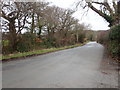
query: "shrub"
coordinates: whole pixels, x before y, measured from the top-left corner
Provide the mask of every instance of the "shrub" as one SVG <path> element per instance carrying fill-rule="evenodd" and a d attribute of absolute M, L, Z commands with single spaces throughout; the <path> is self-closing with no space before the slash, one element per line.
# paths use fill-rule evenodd
<path fill-rule="evenodd" d="M 10 43 L 9 42 L 11 41 L 7 40 L 2 40 L 2 54 L 5 54 L 3 55 L 12 53 L 12 49 L 10 47 Z"/>
<path fill-rule="evenodd" d="M 80 33 L 78 38 L 79 42 L 83 43 L 84 42 L 85 34 L 83 32 L 81 35 Z"/>
<path fill-rule="evenodd" d="M 9 45 L 9 40 L 2 40 L 2 45 L 5 47 Z"/>
<path fill-rule="evenodd" d="M 45 48 L 49 48 L 56 47 L 56 39 L 54 38 L 48 38 L 44 40 L 43 43 L 43 44 Z"/>
<path fill-rule="evenodd" d="M 17 46 L 17 50 L 15 51 L 22 52 L 26 52 L 34 49 L 36 47 L 34 47 L 36 43 L 35 42 L 35 38 L 36 36 L 32 34 L 28 33 L 24 33 L 26 34 L 23 34 L 21 40 L 18 42 Z"/>
<path fill-rule="evenodd" d="M 108 45 L 109 41 L 109 31 L 100 31 L 102 32 L 98 32 L 97 38 L 97 42 L 98 42 L 105 45 L 106 47 Z"/>
<path fill-rule="evenodd" d="M 117 25 L 113 27 L 112 26 L 111 31 L 109 36 L 110 40 L 114 40 L 119 42 L 120 40 L 120 25 Z"/>
<path fill-rule="evenodd" d="M 109 47 L 112 55 L 114 57 L 118 57 L 119 59 L 120 55 L 120 25 L 115 25 L 117 26 L 112 27 L 109 35 L 110 43 Z"/>

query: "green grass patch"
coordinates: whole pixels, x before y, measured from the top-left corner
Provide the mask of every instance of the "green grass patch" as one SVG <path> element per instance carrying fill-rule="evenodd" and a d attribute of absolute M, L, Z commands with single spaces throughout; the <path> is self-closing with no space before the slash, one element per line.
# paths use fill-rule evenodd
<path fill-rule="evenodd" d="M 8 55 L 0 56 L 0 60 L 10 59 L 15 58 L 24 57 L 32 55 L 42 54 L 56 51 L 66 49 L 72 48 L 84 45 L 88 42 L 85 42 L 85 43 L 73 45 L 63 47 L 57 48 L 46 49 L 35 51 L 28 52 L 20 53 L 12 54 Z"/>

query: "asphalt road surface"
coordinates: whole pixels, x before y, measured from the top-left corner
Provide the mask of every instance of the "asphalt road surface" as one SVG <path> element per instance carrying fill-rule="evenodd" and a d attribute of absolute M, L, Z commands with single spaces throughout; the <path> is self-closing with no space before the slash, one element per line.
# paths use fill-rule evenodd
<path fill-rule="evenodd" d="M 105 73 L 103 73 L 100 71 L 101 63 L 104 51 L 104 47 L 101 45 L 95 42 L 91 42 L 83 46 L 70 49 L 63 50 L 47 54 L 33 57 L 27 58 L 24 60 L 13 61 L 5 63 L 3 63 L 3 67 L 2 68 L 3 72 L 2 77 L 3 81 L 2 84 L 3 88 L 113 88 L 117 87 L 118 83 L 117 77 L 117 73 L 111 74 L 113 75 L 108 75 Z"/>

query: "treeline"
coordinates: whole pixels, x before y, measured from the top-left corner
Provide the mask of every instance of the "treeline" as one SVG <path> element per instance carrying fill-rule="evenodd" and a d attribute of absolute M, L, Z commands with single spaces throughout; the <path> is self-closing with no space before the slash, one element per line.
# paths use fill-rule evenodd
<path fill-rule="evenodd" d="M 119 61 L 120 63 L 120 24 L 116 25 L 115 25 L 110 28 L 110 30 L 106 31 L 99 31 L 98 34 L 97 41 L 100 43 L 104 44 L 106 47 L 110 55 L 111 56 L 115 59 Z"/>
<path fill-rule="evenodd" d="M 41 49 L 46 48 L 63 47 L 61 46 L 72 45 L 78 43 L 82 43 L 87 40 L 90 38 L 88 38 L 86 36 L 86 31 L 83 30 L 89 30 L 89 25 L 79 24 L 79 21 L 73 17 L 72 16 L 75 11 L 73 10 L 60 8 L 55 6 L 50 6 L 48 2 L 11 2 L 7 2 L 3 1 L 1 5 L 2 9 L 1 13 L 2 13 L 1 21 L 2 23 L 2 54 L 6 54 L 20 52 L 24 52 Z M 89 36 L 91 39 L 92 35 L 91 37 Z"/>

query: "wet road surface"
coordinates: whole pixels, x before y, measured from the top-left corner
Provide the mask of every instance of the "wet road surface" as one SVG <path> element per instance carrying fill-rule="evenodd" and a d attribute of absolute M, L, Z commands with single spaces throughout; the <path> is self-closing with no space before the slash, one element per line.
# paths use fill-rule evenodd
<path fill-rule="evenodd" d="M 14 61 L 3 63 L 3 69 L 2 67 L 3 72 L 2 76 L 3 82 L 3 88 L 100 88 L 98 87 L 105 88 L 113 88 L 117 86 L 118 85 L 117 74 L 115 71 L 112 75 L 108 75 L 103 72 L 100 71 L 101 63 L 103 56 L 104 51 L 104 47 L 101 45 L 95 42 L 91 42 L 83 46 L 70 49 L 63 50 L 47 54 L 33 57 L 22 60 Z"/>

